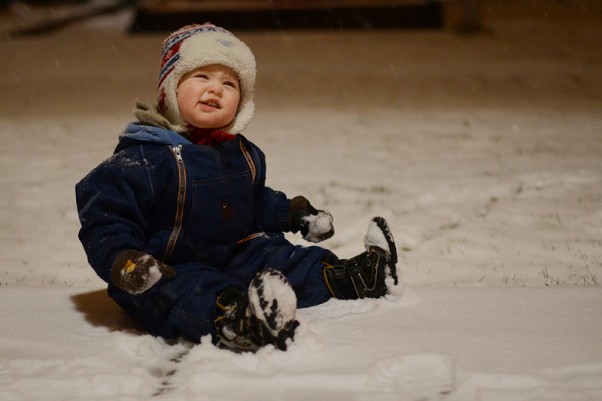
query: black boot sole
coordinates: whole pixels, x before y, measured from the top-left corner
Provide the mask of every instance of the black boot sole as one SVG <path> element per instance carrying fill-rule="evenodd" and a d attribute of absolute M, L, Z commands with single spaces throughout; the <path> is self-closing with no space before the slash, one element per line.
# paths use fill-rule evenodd
<path fill-rule="evenodd" d="M 394 284 L 398 284 L 398 280 L 396 268 L 396 264 L 398 260 L 398 257 L 395 242 L 391 231 L 386 221 L 383 217 L 377 216 L 372 219 L 372 220 L 382 232 L 384 237 L 387 242 L 388 250 L 383 250 L 387 253 L 388 259 L 389 273 L 394 280 Z"/>

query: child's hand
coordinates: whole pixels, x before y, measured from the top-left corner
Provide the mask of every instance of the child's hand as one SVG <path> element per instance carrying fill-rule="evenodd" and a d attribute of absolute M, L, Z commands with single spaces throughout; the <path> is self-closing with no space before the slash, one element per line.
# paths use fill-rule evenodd
<path fill-rule="evenodd" d="M 299 230 L 305 240 L 316 243 L 326 240 L 334 235 L 333 218 L 330 213 L 320 210 L 316 210 L 304 196 L 297 196 L 291 200 L 291 231 L 295 233 Z"/>
<path fill-rule="evenodd" d="M 159 261 L 152 256 L 140 251 L 134 250 L 126 250 L 117 255 L 111 270 L 111 277 L 114 283 L 117 287 L 134 295 L 142 293 L 146 291 L 159 281 L 163 277 L 173 277 L 176 271 L 171 267 Z"/>

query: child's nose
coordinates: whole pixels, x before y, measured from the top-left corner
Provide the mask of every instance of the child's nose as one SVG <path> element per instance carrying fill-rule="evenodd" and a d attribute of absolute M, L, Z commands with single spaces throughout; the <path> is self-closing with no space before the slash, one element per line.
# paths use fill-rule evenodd
<path fill-rule="evenodd" d="M 222 86 L 216 83 L 212 83 L 209 87 L 208 90 L 209 92 L 214 94 L 217 95 L 221 95 L 222 93 Z"/>

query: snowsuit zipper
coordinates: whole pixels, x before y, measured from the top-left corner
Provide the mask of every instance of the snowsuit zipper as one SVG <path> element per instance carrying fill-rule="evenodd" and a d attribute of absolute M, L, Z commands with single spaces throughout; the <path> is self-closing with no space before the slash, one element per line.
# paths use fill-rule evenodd
<path fill-rule="evenodd" d="M 182 145 L 178 145 L 170 147 L 170 148 L 176 160 L 178 171 L 178 190 L 176 210 L 174 222 L 174 227 L 169 237 L 163 260 L 166 261 L 171 257 L 181 230 L 183 223 L 184 208 L 186 197 L 186 170 L 182 156 Z"/>
<path fill-rule="evenodd" d="M 251 156 L 242 141 L 240 141 L 240 148 L 242 153 L 246 160 L 250 170 L 252 177 L 252 183 L 255 184 L 256 182 L 257 175 L 257 171 L 255 165 Z"/>

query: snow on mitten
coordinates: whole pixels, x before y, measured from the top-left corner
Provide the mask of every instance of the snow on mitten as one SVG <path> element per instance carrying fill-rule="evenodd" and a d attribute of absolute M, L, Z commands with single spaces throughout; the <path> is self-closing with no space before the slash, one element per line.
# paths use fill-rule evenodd
<path fill-rule="evenodd" d="M 146 291 L 159 281 L 163 277 L 173 277 L 176 271 L 171 267 L 159 261 L 152 256 L 140 251 L 134 250 L 126 250 L 118 254 L 113 264 L 111 271 L 111 277 L 114 283 L 117 287 L 134 295 L 140 294 Z"/>
<path fill-rule="evenodd" d="M 291 231 L 294 233 L 300 231 L 305 240 L 316 243 L 326 240 L 334 235 L 333 219 L 332 215 L 328 212 L 320 210 L 316 210 L 304 196 L 297 196 L 291 200 Z"/>

